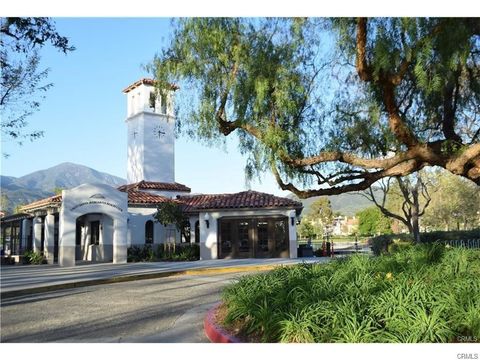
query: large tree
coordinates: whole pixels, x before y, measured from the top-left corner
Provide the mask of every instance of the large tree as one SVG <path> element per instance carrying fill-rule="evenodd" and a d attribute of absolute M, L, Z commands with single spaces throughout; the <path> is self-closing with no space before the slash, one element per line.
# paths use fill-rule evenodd
<path fill-rule="evenodd" d="M 392 232 L 391 228 L 392 224 L 392 220 L 381 212 L 379 208 L 375 206 L 371 206 L 361 211 L 356 214 L 359 220 L 359 234 L 368 236 L 372 235 L 391 234 Z"/>
<path fill-rule="evenodd" d="M 333 222 L 334 215 L 331 207 L 331 203 L 327 196 L 321 197 L 313 202 L 305 216 L 302 219 L 299 229 L 300 235 L 303 237 L 313 237 L 312 233 L 317 236 L 324 235 Z"/>
<path fill-rule="evenodd" d="M 1 68 L 0 87 L 0 108 L 2 140 L 13 139 L 20 143 L 25 139 L 33 140 L 42 136 L 43 132 L 39 130 L 32 131 L 27 129 L 27 118 L 39 109 L 40 103 L 46 92 L 53 84 L 46 82 L 49 69 L 39 69 L 40 61 L 39 49 L 49 43 L 55 48 L 64 53 L 74 50 L 74 47 L 69 44 L 69 40 L 57 33 L 53 20 L 46 18 L 20 18 L 8 17 L 0 19 L 0 64 Z"/>
<path fill-rule="evenodd" d="M 429 188 L 432 200 L 430 205 L 425 214 L 423 224 L 431 229 L 438 230 L 450 230 L 471 229 L 480 226 L 480 188 L 462 178 L 454 176 L 444 171 L 438 171 L 432 178 L 432 182 Z"/>
<path fill-rule="evenodd" d="M 388 178 L 379 182 L 376 188 L 381 194 L 381 196 L 377 196 L 371 186 L 364 195 L 377 206 L 383 215 L 396 220 L 405 225 L 413 237 L 414 241 L 418 243 L 421 241 L 420 234 L 420 219 L 424 214 L 431 201 L 431 197 L 429 193 L 428 184 L 425 180 L 426 174 L 418 173 L 404 177 Z"/>
<path fill-rule="evenodd" d="M 331 19 L 191 18 L 177 20 L 170 46 L 160 52 L 148 68 L 154 72 L 160 89 L 168 83 L 177 82 L 187 100 L 179 106 L 179 129 L 209 142 L 215 142 L 223 136 L 237 134 L 242 152 L 248 155 L 246 171 L 249 176 L 271 169 L 281 189 L 292 191 L 302 198 L 366 189 L 382 178 L 412 174 L 425 167 L 437 165 L 480 185 L 480 20 L 471 18 L 385 18 Z"/>

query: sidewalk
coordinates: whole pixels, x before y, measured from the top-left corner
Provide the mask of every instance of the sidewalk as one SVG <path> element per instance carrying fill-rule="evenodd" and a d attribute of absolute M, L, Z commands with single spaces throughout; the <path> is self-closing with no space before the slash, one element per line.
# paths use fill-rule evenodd
<path fill-rule="evenodd" d="M 310 263 L 319 261 L 324 262 L 330 260 L 327 258 L 301 258 L 297 259 L 263 259 L 203 260 L 191 262 L 161 262 L 116 264 L 108 263 L 84 264 L 73 267 L 60 267 L 56 265 L 1 266 L 1 280 L 0 289 L 2 298 L 75 287 L 162 277 L 185 274 L 212 273 L 268 270 L 279 265 L 291 265 L 304 262 Z"/>

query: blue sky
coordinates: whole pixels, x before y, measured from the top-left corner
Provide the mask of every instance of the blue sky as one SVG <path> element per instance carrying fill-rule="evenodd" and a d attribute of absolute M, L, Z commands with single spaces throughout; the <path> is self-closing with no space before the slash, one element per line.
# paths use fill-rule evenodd
<path fill-rule="evenodd" d="M 149 76 L 140 66 L 149 62 L 162 47 L 167 45 L 171 30 L 170 18 L 55 18 L 57 29 L 60 34 L 68 37 L 77 50 L 65 55 L 48 46 L 42 49 L 42 66 L 51 68 L 48 80 L 55 85 L 49 91 L 38 112 L 29 118 L 29 129 L 40 129 L 45 131 L 44 137 L 33 142 L 26 142 L 21 146 L 8 142 L 2 142 L 2 151 L 12 155 L 7 159 L 2 159 L 2 175 L 20 176 L 64 162 L 72 162 L 88 166 L 126 179 L 126 101 L 122 89 L 140 78 Z M 244 173 L 245 160 L 236 149 L 236 139 L 228 139 L 226 149 L 208 148 L 183 136 L 176 140 L 176 181 L 190 186 L 193 192 L 234 192 L 246 189 Z M 270 174 L 266 174 L 262 180 L 251 182 L 251 189 L 282 195 L 289 194 L 280 190 Z M 181 89 L 177 96 L 182 96 Z"/>

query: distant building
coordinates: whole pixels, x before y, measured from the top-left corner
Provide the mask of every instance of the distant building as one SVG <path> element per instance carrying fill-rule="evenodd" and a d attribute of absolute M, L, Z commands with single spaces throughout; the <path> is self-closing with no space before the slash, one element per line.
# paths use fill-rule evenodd
<path fill-rule="evenodd" d="M 127 260 L 127 248 L 136 245 L 189 241 L 200 245 L 200 259 L 267 257 L 297 257 L 296 219 L 302 211 L 302 203 L 293 200 L 253 191 L 247 191 L 231 194 L 206 194 L 192 195 L 189 187 L 175 182 L 174 151 L 174 135 L 175 119 L 173 111 L 173 85 L 163 96 L 157 92 L 152 79 L 142 79 L 124 89 L 127 99 L 127 184 L 116 188 L 103 184 L 83 184 L 54 196 L 22 206 L 21 213 L 2 219 L 2 248 L 6 253 L 17 254 L 29 249 L 45 253 L 48 263 L 57 263 L 63 266 L 74 266 L 77 261 L 111 261 L 124 264 Z M 173 225 L 163 226 L 153 220 L 158 205 L 165 202 L 174 202 L 181 206 L 189 217 L 190 229 L 190 239 L 182 239 L 180 234 Z M 206 166 L 215 167 L 215 159 L 202 159 Z M 199 160 L 192 154 L 192 161 Z"/>
<path fill-rule="evenodd" d="M 353 216 L 339 216 L 334 218 L 333 223 L 333 227 L 332 234 L 335 235 L 346 236 L 351 235 L 358 232 L 359 221 L 357 217 Z"/>

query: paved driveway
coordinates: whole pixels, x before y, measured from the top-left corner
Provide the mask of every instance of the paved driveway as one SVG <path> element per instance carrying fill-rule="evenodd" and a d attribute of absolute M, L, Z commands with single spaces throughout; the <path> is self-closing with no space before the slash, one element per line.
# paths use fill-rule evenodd
<path fill-rule="evenodd" d="M 1 304 L 1 342 L 208 342 L 203 332 L 203 320 L 206 312 L 219 298 L 221 289 L 237 277 L 246 273 L 228 273 L 213 275 L 186 275 L 155 279 L 68 289 L 4 299 Z"/>
<path fill-rule="evenodd" d="M 162 262 L 118 264 L 106 263 L 99 263 L 79 265 L 72 267 L 60 267 L 56 265 L 5 266 L 1 267 L 1 292 L 3 293 L 49 286 L 59 286 L 63 284 L 83 283 L 115 278 L 145 276 L 195 270 L 208 269 L 231 269 L 256 266 L 282 265 L 318 261 L 327 261 L 327 258 L 301 258 L 299 259 L 244 259 L 222 260 L 205 260 L 189 262 Z"/>

